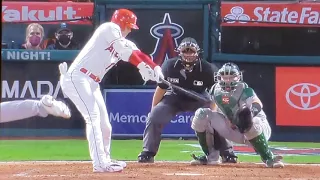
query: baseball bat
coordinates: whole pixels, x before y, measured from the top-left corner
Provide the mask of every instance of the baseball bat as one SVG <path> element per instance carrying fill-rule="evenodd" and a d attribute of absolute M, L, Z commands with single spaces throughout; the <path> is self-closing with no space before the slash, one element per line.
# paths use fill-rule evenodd
<path fill-rule="evenodd" d="M 211 103 L 211 100 L 209 99 L 204 97 L 204 96 L 199 93 L 193 91 L 187 90 L 181 87 L 171 83 L 166 80 L 161 78 L 161 81 L 165 84 L 188 96 L 199 101 L 206 103 Z"/>

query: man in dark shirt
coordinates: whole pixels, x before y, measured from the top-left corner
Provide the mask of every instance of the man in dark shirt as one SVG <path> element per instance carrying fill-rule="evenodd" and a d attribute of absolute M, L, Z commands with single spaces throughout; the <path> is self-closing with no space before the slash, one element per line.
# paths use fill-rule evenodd
<path fill-rule="evenodd" d="M 66 23 L 62 23 L 61 22 L 60 27 L 55 33 L 55 38 L 57 39 L 53 39 L 50 45 L 48 45 L 47 49 L 54 50 L 78 50 L 80 49 L 78 43 L 75 42 L 73 38 L 73 32 L 71 29 L 67 28 L 67 24 Z"/>
<path fill-rule="evenodd" d="M 143 137 L 143 151 L 138 156 L 138 162 L 145 163 L 154 163 L 154 157 L 157 153 L 160 145 L 161 137 L 161 133 L 164 127 L 164 125 L 171 121 L 178 113 L 185 112 L 195 112 L 200 107 L 210 107 L 210 104 L 205 104 L 189 97 L 174 90 L 163 83 L 159 83 L 156 89 L 153 97 L 152 108 L 147 120 L 146 126 Z M 214 72 L 211 64 L 199 58 L 200 49 L 195 39 L 188 37 L 184 39 L 178 47 L 179 56 L 165 61 L 162 66 L 163 73 L 166 80 L 170 82 L 186 89 L 191 90 L 204 95 L 205 97 L 207 94 L 207 89 L 214 85 Z M 219 147 L 223 162 L 228 162 L 237 163 L 237 158 L 233 152 L 232 145 L 225 139 L 218 135 L 213 142 L 216 148 Z M 213 164 L 217 164 L 220 163 L 219 150 L 214 150 L 218 152 L 216 156 Z M 209 161 L 206 159 L 205 163 Z"/>

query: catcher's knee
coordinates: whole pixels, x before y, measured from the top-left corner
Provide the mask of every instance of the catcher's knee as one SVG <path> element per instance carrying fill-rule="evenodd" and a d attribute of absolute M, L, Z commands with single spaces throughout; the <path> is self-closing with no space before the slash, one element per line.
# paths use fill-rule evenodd
<path fill-rule="evenodd" d="M 195 113 L 195 114 L 192 121 L 192 126 L 191 124 L 192 129 L 198 132 L 204 132 L 207 128 L 209 120 L 209 118 L 208 116 L 211 111 L 209 108 L 199 108 Z"/>
<path fill-rule="evenodd" d="M 252 125 L 249 130 L 245 133 L 244 134 L 248 140 L 250 140 L 256 137 L 262 133 L 263 131 L 263 127 L 261 119 L 258 117 L 254 117 L 252 120 Z"/>

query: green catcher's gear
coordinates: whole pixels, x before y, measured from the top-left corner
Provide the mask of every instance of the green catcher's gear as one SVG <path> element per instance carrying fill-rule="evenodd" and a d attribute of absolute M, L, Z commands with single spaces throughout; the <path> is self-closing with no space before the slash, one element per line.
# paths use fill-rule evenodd
<path fill-rule="evenodd" d="M 282 156 L 274 156 L 270 149 L 267 141 L 263 133 L 261 133 L 261 134 L 254 138 L 250 140 L 249 141 L 254 148 L 255 150 L 260 156 L 262 160 L 266 165 L 266 167 L 275 168 L 280 168 L 284 167 L 284 164 L 280 161 L 282 160 Z"/>
<path fill-rule="evenodd" d="M 265 161 L 273 159 L 273 154 L 270 150 L 268 144 L 268 143 L 263 133 L 261 133 L 261 134 L 250 140 L 249 141 L 254 148 L 256 152 L 260 154 L 262 160 Z"/>
<path fill-rule="evenodd" d="M 199 143 L 202 149 L 205 154 L 206 155 L 210 154 L 209 153 L 207 142 L 206 136 L 206 132 L 196 132 L 196 135 L 198 138 Z"/>
<path fill-rule="evenodd" d="M 200 145 L 205 155 L 201 156 L 196 156 L 193 154 L 191 155 L 193 159 L 191 162 L 191 165 L 214 165 L 219 164 L 221 163 L 220 156 L 220 152 L 214 148 L 214 137 L 213 133 L 206 131 L 204 132 L 196 132 L 198 139 Z"/>
<path fill-rule="evenodd" d="M 248 107 L 244 105 L 245 106 L 241 106 L 236 114 L 236 125 L 241 133 L 246 133 L 252 126 L 253 124 L 252 117 L 253 119 L 251 111 Z"/>
<path fill-rule="evenodd" d="M 242 76 L 242 72 L 241 72 L 236 64 L 232 63 L 226 63 L 215 73 L 214 77 L 214 81 L 218 83 L 222 88 L 224 91 L 228 91 L 229 92 L 234 90 L 236 85 L 241 81 L 243 80 Z"/>

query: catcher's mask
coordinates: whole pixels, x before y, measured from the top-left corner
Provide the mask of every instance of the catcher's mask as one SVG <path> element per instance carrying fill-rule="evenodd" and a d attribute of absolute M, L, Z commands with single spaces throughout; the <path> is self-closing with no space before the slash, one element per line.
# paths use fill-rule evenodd
<path fill-rule="evenodd" d="M 226 63 L 217 71 L 219 72 L 215 72 L 214 78 L 215 82 L 219 83 L 219 84 L 224 91 L 233 91 L 239 82 L 243 81 L 243 77 L 242 73 L 239 69 L 237 65 L 233 63 Z"/>
<path fill-rule="evenodd" d="M 182 40 L 180 44 L 177 48 L 180 58 L 185 69 L 190 72 L 192 71 L 194 66 L 195 66 L 199 59 L 199 54 L 201 50 L 195 39 L 190 37 L 187 37 Z"/>

